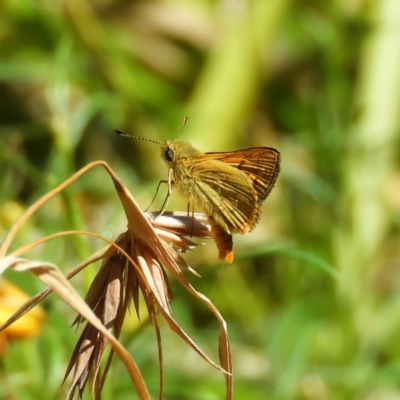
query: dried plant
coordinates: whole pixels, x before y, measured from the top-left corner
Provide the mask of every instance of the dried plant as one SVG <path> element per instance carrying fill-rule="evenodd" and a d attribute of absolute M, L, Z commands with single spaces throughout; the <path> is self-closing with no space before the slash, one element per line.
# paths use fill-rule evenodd
<path fill-rule="evenodd" d="M 203 214 L 165 213 L 161 216 L 153 213 L 143 213 L 127 189 L 107 164 L 101 160 L 86 166 L 30 207 L 12 229 L 0 248 L 0 273 L 9 267 L 17 271 L 30 270 L 46 283 L 49 288 L 44 290 L 25 303 L 21 307 L 0 329 L 4 329 L 30 310 L 53 290 L 79 313 L 74 323 L 79 324 L 87 322 L 72 354 L 66 373 L 65 378 L 73 371 L 72 382 L 67 395 L 68 400 L 74 398 L 76 394 L 80 400 L 89 380 L 93 398 L 100 398 L 114 352 L 122 359 L 141 399 L 150 399 L 149 394 L 140 372 L 133 359 L 118 341 L 124 319 L 132 302 L 139 318 L 139 290 L 145 302 L 150 320 L 156 330 L 159 354 L 160 380 L 160 399 L 163 395 L 163 363 L 161 337 L 159 329 L 159 315 L 163 316 L 171 329 L 195 350 L 204 360 L 224 373 L 226 384 L 226 399 L 232 399 L 232 363 L 226 324 L 220 313 L 208 298 L 194 289 L 185 276 L 184 271 L 198 275 L 185 261 L 179 253 L 194 249 L 197 244 L 187 237 L 210 238 L 210 227 L 205 223 L 206 218 Z M 113 242 L 94 233 L 74 231 L 62 232 L 46 237 L 6 255 L 12 241 L 22 224 L 43 204 L 90 169 L 98 165 L 103 166 L 111 177 L 125 212 L 128 229 Z M 187 289 L 190 294 L 203 301 L 218 319 L 220 326 L 219 351 L 220 365 L 211 360 L 194 342 L 171 316 L 169 301 L 173 298 L 167 272 Z M 55 265 L 19 258 L 21 254 L 54 237 L 69 234 L 87 234 L 107 241 L 108 245 L 83 261 L 65 276 Z M 102 265 L 92 283 L 84 301 L 67 280 L 90 264 L 102 259 Z M 108 343 L 112 346 L 103 371 L 101 369 L 101 359 Z"/>

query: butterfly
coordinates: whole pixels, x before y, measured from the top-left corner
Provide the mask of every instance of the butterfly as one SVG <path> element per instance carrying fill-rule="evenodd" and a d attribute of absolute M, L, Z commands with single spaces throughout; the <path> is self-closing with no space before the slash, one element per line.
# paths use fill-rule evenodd
<path fill-rule="evenodd" d="M 219 258 L 229 263 L 233 261 L 233 248 L 232 233 L 244 234 L 254 229 L 260 218 L 263 203 L 275 185 L 280 169 L 280 154 L 276 149 L 268 147 L 256 147 L 226 152 L 213 152 L 203 153 L 184 140 L 176 139 L 164 143 L 156 142 L 161 145 L 161 154 L 168 167 L 168 179 L 169 193 L 161 211 L 166 209 L 173 185 L 188 198 L 188 211 L 194 211 L 195 206 L 200 206 L 207 216 L 211 227 L 211 232 L 219 251 Z M 131 136 L 119 130 L 115 133 L 126 136 Z"/>

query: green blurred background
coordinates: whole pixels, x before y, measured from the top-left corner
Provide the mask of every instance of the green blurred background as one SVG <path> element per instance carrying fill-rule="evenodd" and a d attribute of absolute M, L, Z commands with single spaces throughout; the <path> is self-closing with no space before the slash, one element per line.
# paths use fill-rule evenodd
<path fill-rule="evenodd" d="M 116 136 L 113 131 L 118 128 L 138 136 L 161 141 L 180 137 L 183 116 L 190 117 L 182 137 L 203 151 L 225 151 L 254 146 L 276 147 L 282 154 L 281 176 L 265 205 L 262 219 L 253 233 L 235 237 L 235 264 L 225 265 L 216 259 L 217 251 L 212 241 L 186 257 L 203 278 L 190 277 L 192 284 L 210 298 L 226 317 L 232 342 L 235 399 L 257 400 L 272 399 L 400 399 L 400 176 L 399 161 L 400 69 L 400 3 L 396 0 L 349 0 L 315 1 L 265 0 L 97 1 L 5 0 L 0 2 L 0 230 L 1 239 L 27 206 L 92 160 L 105 159 L 146 209 L 160 180 L 167 176 L 158 145 Z M 43 304 L 48 315 L 40 337 L 12 342 L 0 360 L 0 399 L 59 399 L 66 390 L 59 387 L 78 333 L 69 328 L 75 314 L 52 294 Z M 70 229 L 88 229 L 114 239 L 127 225 L 111 181 L 100 167 L 90 172 L 37 213 L 18 234 L 13 249 L 49 233 Z M 166 372 L 165 399 L 211 400 L 224 398 L 224 377 L 204 362 L 163 324 L 162 329 Z M 218 324 L 204 305 L 194 300 L 174 282 L 174 316 L 198 344 L 217 360 Z M 133 314 L 121 337 L 140 367 L 153 398 L 157 398 L 158 380 L 156 341 L 152 326 L 138 325 Z M 56 263 L 65 272 L 104 244 L 81 237 L 55 240 L 26 256 Z M 102 399 L 135 399 L 134 390 L 121 363 L 116 357 Z M 32 275 L 6 275 L 32 295 L 42 287 Z M 98 267 L 94 266 L 72 281 L 83 295 Z M 175 193 L 170 210 L 186 209 L 186 201 Z"/>

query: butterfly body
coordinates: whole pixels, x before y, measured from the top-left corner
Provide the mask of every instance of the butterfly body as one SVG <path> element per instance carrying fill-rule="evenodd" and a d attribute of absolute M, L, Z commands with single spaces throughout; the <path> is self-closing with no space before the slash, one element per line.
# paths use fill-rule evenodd
<path fill-rule="evenodd" d="M 173 184 L 189 199 L 189 209 L 193 209 L 197 205 L 204 209 L 205 213 L 212 218 L 227 234 L 236 233 L 244 234 L 252 230 L 256 225 L 261 214 L 262 203 L 272 189 L 278 176 L 280 156 L 277 150 L 265 147 L 258 147 L 228 152 L 202 153 L 188 143 L 181 140 L 171 140 L 162 145 L 162 155 L 170 170 L 170 174 Z"/>
<path fill-rule="evenodd" d="M 173 183 L 188 199 L 188 211 L 194 211 L 195 206 L 199 205 L 206 213 L 213 237 L 219 250 L 219 258 L 229 262 L 233 262 L 233 243 L 231 233 L 237 233 L 244 234 L 250 231 L 256 226 L 261 214 L 262 204 L 273 188 L 280 170 L 280 154 L 277 150 L 267 147 L 257 147 L 227 152 L 215 152 L 203 153 L 182 140 L 173 140 L 163 143 L 130 135 L 118 129 L 117 134 L 161 144 L 161 154 L 169 169 L 168 174 L 169 193 L 164 203 L 162 211 L 166 208 Z"/>

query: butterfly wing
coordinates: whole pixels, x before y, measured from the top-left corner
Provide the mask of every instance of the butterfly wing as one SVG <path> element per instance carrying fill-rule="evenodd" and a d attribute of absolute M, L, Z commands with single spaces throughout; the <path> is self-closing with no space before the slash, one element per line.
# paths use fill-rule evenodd
<path fill-rule="evenodd" d="M 280 155 L 275 149 L 263 147 L 257 147 L 229 152 L 221 152 L 205 153 L 191 158 L 178 160 L 176 172 L 190 170 L 190 180 L 178 179 L 178 185 L 183 192 L 201 205 L 209 216 L 213 216 L 217 224 L 221 226 L 227 233 L 236 232 L 243 234 L 253 229 L 259 218 L 261 211 L 261 205 L 272 189 L 279 173 Z"/>
<path fill-rule="evenodd" d="M 260 202 L 264 201 L 271 191 L 274 186 L 280 171 L 280 154 L 276 149 L 265 147 L 254 147 L 252 148 L 229 152 L 220 152 L 206 153 L 204 154 L 207 158 L 220 160 L 229 165 L 242 171 L 249 176 L 252 181 L 258 197 L 258 201 Z"/>
<path fill-rule="evenodd" d="M 245 173 L 240 173 L 232 167 L 218 160 L 205 160 L 193 166 L 191 171 L 192 181 L 192 197 L 197 200 L 204 209 L 208 215 L 212 215 L 217 223 L 223 227 L 227 233 L 233 232 L 246 233 L 254 227 L 258 209 L 257 196 L 253 188 L 251 179 Z"/>

